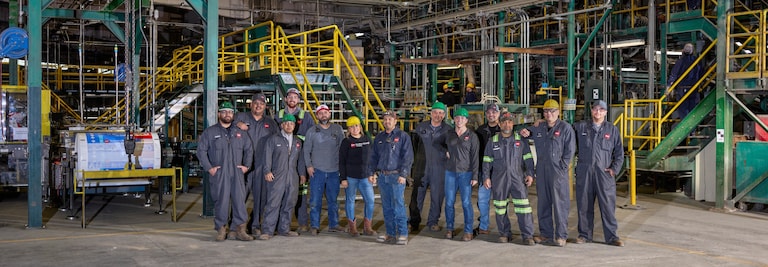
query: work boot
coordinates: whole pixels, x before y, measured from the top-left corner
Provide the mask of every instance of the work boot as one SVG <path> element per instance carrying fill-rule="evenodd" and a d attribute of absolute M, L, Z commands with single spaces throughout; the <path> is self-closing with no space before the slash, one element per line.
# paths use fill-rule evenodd
<path fill-rule="evenodd" d="M 395 237 L 391 236 L 384 234 L 386 235 L 381 235 L 377 237 L 376 241 L 380 243 L 385 243 L 385 244 L 389 243 L 390 244 L 395 242 Z"/>
<path fill-rule="evenodd" d="M 537 236 L 533 238 L 535 242 L 535 243 L 540 244 L 550 239 L 546 238 L 547 237 L 541 237 Z"/>
<path fill-rule="evenodd" d="M 507 243 L 509 240 L 507 236 L 501 236 L 498 238 L 498 242 L 501 243 Z"/>
<path fill-rule="evenodd" d="M 577 239 L 575 239 L 574 243 L 577 244 L 584 244 L 590 242 L 591 242 L 591 241 L 584 237 L 579 236 Z"/>
<path fill-rule="evenodd" d="M 357 230 L 356 220 L 348 220 L 348 231 L 349 235 L 353 237 L 357 237 L 359 234 Z"/>
<path fill-rule="evenodd" d="M 431 225 L 433 226 L 429 226 L 430 231 L 435 232 L 439 232 L 442 228 L 438 225 Z"/>
<path fill-rule="evenodd" d="M 564 247 L 566 243 L 566 240 L 562 238 L 557 238 L 555 239 L 547 239 L 541 242 L 542 245 L 553 246 Z"/>
<path fill-rule="evenodd" d="M 469 233 L 465 233 L 462 238 L 462 241 L 471 241 L 473 238 L 473 234 Z"/>
<path fill-rule="evenodd" d="M 227 238 L 227 231 L 226 227 L 223 226 L 218 229 L 217 234 L 215 241 L 220 242 L 225 241 Z"/>
<path fill-rule="evenodd" d="M 364 227 L 363 234 L 366 235 L 370 236 L 375 235 L 378 233 L 372 229 L 372 221 L 369 219 L 364 219 Z"/>
<path fill-rule="evenodd" d="M 536 245 L 536 243 L 533 238 L 526 238 L 524 239 L 522 244 L 530 246 L 532 246 Z"/>
<path fill-rule="evenodd" d="M 329 227 L 328 231 L 331 232 L 345 232 L 345 229 L 339 225 L 338 225 L 334 227 Z"/>
<path fill-rule="evenodd" d="M 300 232 L 309 232 L 310 229 L 309 226 L 305 225 L 301 225 L 301 227 L 300 225 L 297 231 Z"/>
<path fill-rule="evenodd" d="M 319 231 L 319 229 L 315 228 L 311 228 L 310 230 L 310 234 L 314 236 L 317 236 Z"/>
<path fill-rule="evenodd" d="M 244 241 L 253 241 L 254 239 L 252 236 L 247 234 L 246 229 L 246 224 L 242 224 L 237 226 L 237 232 L 235 232 L 235 237 L 237 240 Z"/>
<path fill-rule="evenodd" d="M 616 239 L 612 241 L 607 243 L 607 244 L 620 247 L 624 247 L 624 242 L 621 240 L 617 238 L 618 239 Z"/>
<path fill-rule="evenodd" d="M 453 237 L 453 230 L 448 230 L 447 232 L 446 230 L 445 237 L 447 239 L 452 239 Z"/>

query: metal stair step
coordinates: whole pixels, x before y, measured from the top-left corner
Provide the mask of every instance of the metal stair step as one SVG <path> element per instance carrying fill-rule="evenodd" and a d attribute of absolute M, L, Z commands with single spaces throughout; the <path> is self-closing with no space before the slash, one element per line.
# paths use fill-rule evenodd
<path fill-rule="evenodd" d="M 678 146 L 674 149 L 683 150 L 694 149 L 698 149 L 701 147 L 699 146 Z"/>

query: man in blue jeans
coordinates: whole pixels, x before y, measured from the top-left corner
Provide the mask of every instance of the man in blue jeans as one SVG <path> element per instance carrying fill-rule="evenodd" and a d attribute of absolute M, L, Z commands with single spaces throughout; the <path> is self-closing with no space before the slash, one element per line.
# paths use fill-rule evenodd
<path fill-rule="evenodd" d="M 344 137 L 343 130 L 340 125 L 330 123 L 330 109 L 325 105 L 319 105 L 315 111 L 319 124 L 309 129 L 306 134 L 304 148 L 303 152 L 306 165 L 307 173 L 310 178 L 310 232 L 313 236 L 318 234 L 320 223 L 320 213 L 322 206 L 322 198 L 325 194 L 328 211 L 329 232 L 344 232 L 344 228 L 339 225 L 338 208 L 337 199 L 340 189 L 340 182 L 338 168 L 339 152 L 339 148 Z"/>
<path fill-rule="evenodd" d="M 472 187 L 478 183 L 479 155 L 479 143 L 478 138 L 475 133 L 467 128 L 468 117 L 469 115 L 467 109 L 460 108 L 455 111 L 454 116 L 455 127 L 453 131 L 449 131 L 446 135 L 446 141 L 448 153 L 448 161 L 446 165 L 445 180 L 445 194 L 446 202 L 445 206 L 446 222 L 446 227 L 447 231 L 445 235 L 446 239 L 452 239 L 454 234 L 454 220 L 455 212 L 454 207 L 457 191 L 461 196 L 461 200 L 464 218 L 464 234 L 461 241 L 471 241 L 473 238 L 473 223 L 474 219 L 473 210 L 471 203 Z"/>
<path fill-rule="evenodd" d="M 486 106 L 485 113 L 487 122 L 476 129 L 476 133 L 479 138 L 480 149 L 479 154 L 480 158 L 483 155 L 485 146 L 490 138 L 500 132 L 499 120 L 500 112 L 499 106 L 494 103 Z M 478 190 L 478 201 L 477 205 L 480 213 L 479 220 L 479 225 L 474 232 L 475 235 L 484 234 L 489 234 L 489 212 L 490 206 L 491 190 L 481 185 Z M 480 177 L 485 177 L 480 169 L 481 174 Z M 488 174 L 489 177 L 492 174 Z"/>
<path fill-rule="evenodd" d="M 409 135 L 396 127 L 397 121 L 397 115 L 392 111 L 387 111 L 382 115 L 385 131 L 379 133 L 374 140 L 373 151 L 371 155 L 368 173 L 370 182 L 377 183 L 374 173 L 378 173 L 381 180 L 378 184 L 380 192 L 386 230 L 385 234 L 378 237 L 376 242 L 385 243 L 395 243 L 401 245 L 406 245 L 408 241 L 408 232 L 407 219 L 404 201 L 404 191 L 406 183 L 406 179 L 410 174 L 414 158 L 412 145 Z"/>

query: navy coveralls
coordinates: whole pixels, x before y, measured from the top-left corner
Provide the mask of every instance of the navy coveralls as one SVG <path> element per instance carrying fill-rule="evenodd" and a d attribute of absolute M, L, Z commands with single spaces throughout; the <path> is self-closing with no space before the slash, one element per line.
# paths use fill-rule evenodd
<path fill-rule="evenodd" d="M 426 226 L 430 227 L 438 224 L 444 199 L 444 178 L 446 167 L 447 158 L 446 154 L 447 150 L 444 145 L 446 138 L 446 133 L 453 129 L 443 121 L 438 127 L 433 128 L 430 121 L 426 121 L 418 124 L 415 130 L 424 146 L 426 163 L 425 164 L 425 175 L 415 182 L 418 188 L 412 196 L 410 205 L 416 205 L 416 208 L 410 207 L 410 224 L 413 226 L 421 222 L 421 215 L 426 194 L 428 187 L 430 190 L 430 207 Z M 416 195 L 416 203 L 413 200 Z"/>
<path fill-rule="evenodd" d="M 540 234 L 544 238 L 556 238 L 567 239 L 567 220 L 570 206 L 569 195 L 569 176 L 568 169 L 575 152 L 575 138 L 572 126 L 558 118 L 553 128 L 549 128 L 548 123 L 542 123 L 537 127 L 529 127 L 530 134 L 528 138 L 534 140 L 537 155 L 536 176 L 536 189 L 538 198 L 537 209 Z"/>
<path fill-rule="evenodd" d="M 278 234 L 286 234 L 290 231 L 291 215 L 297 200 L 298 192 L 299 175 L 305 176 L 306 172 L 301 151 L 302 147 L 302 141 L 294 135 L 290 144 L 281 131 L 270 136 L 265 142 L 264 148 L 265 158 L 263 168 L 263 174 L 272 173 L 274 177 L 273 182 L 266 182 L 268 196 L 265 208 L 265 217 L 262 223 L 262 233 L 270 235 L 274 233 L 276 226 Z"/>
<path fill-rule="evenodd" d="M 525 182 L 525 176 L 533 176 L 534 162 L 527 140 L 522 140 L 516 132 L 514 136 L 504 137 L 499 134 L 494 135 L 488 142 L 484 151 L 483 162 L 483 180 L 491 179 L 491 188 L 496 214 L 496 221 L 500 236 L 511 238 L 511 226 L 507 211 L 510 195 L 523 239 L 533 238 L 533 223 L 532 210 L 528 197 L 528 191 Z"/>
<path fill-rule="evenodd" d="M 252 190 L 253 198 L 253 205 L 250 226 L 251 230 L 260 229 L 261 221 L 263 218 L 264 208 L 267 196 L 264 175 L 262 167 L 265 154 L 259 152 L 264 150 L 263 149 L 265 139 L 276 132 L 280 132 L 280 128 L 272 118 L 264 114 L 261 119 L 257 121 L 250 112 L 241 112 L 236 115 L 233 124 L 235 126 L 238 122 L 242 122 L 248 126 L 248 133 L 252 142 L 254 154 L 253 157 L 253 167 L 250 171 L 246 173 L 247 182 L 250 186 L 245 188 Z"/>
<path fill-rule="evenodd" d="M 309 185 L 308 181 L 303 184 L 299 185 L 298 194 L 298 199 L 296 203 L 295 211 L 299 226 L 309 226 L 309 201 L 308 197 Z M 299 107 L 294 114 L 296 121 L 295 127 L 293 133 L 295 138 L 296 136 L 303 141 L 306 135 L 307 131 L 315 125 L 313 118 L 305 111 Z M 278 125 L 280 125 L 282 116 L 286 113 L 285 109 L 278 111 L 278 117 L 275 119 Z"/>
<path fill-rule="evenodd" d="M 605 240 L 608 244 L 620 238 L 617 235 L 617 221 L 615 217 L 616 187 L 615 179 L 605 169 L 611 169 L 616 175 L 620 170 L 624 160 L 624 153 L 619 130 L 612 123 L 605 121 L 601 124 L 598 130 L 594 129 L 592 121 L 583 121 L 575 124 L 578 147 L 578 159 L 576 167 L 576 195 L 578 214 L 578 228 L 579 236 L 591 241 L 593 237 L 594 217 L 595 210 L 594 205 L 595 198 L 597 198 L 600 210 Z"/>
<path fill-rule="evenodd" d="M 245 174 L 236 166 L 240 165 L 250 168 L 253 161 L 253 153 L 251 141 L 247 133 L 232 125 L 227 129 L 218 123 L 205 129 L 199 138 L 196 154 L 201 165 L 206 172 L 215 166 L 220 166 L 216 173 L 210 177 L 209 182 L 211 196 L 214 202 L 214 224 L 217 231 L 226 224 L 229 219 L 230 205 L 232 212 L 232 221 L 229 229 L 235 229 L 239 225 L 247 223 L 248 217 L 245 205 L 246 199 Z"/>

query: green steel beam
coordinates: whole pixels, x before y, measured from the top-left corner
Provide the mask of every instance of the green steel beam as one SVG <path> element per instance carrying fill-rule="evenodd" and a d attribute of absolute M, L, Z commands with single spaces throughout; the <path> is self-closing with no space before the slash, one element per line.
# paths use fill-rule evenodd
<path fill-rule="evenodd" d="M 612 11 L 612 5 L 605 12 L 594 28 L 592 30 L 576 56 L 571 60 L 573 60 L 571 64 L 575 67 L 575 65 L 582 56 L 588 51 L 590 47 L 590 43 L 592 42 L 602 26 L 606 20 L 610 15 Z M 569 37 L 571 34 L 569 29 L 569 31 Z M 570 54 L 568 59 L 571 59 Z M 575 44 L 574 49 L 575 51 Z M 570 47 L 570 42 L 569 45 Z"/>
<path fill-rule="evenodd" d="M 701 18 L 670 22 L 668 26 L 668 34 L 674 34 L 692 32 L 700 31 L 706 35 L 711 39 L 709 40 L 714 40 L 717 36 L 718 30 L 716 26 L 708 19 L 699 17 Z"/>
<path fill-rule="evenodd" d="M 77 10 L 71 9 L 53 9 L 49 8 L 42 11 L 43 18 L 52 18 L 75 19 L 93 20 L 102 21 L 116 21 L 121 22 L 125 20 L 125 15 L 122 13 L 102 11 Z"/>
<path fill-rule="evenodd" d="M 520 90 L 519 86 L 520 82 L 519 76 L 520 78 L 520 64 L 513 64 L 512 67 L 512 71 L 513 71 L 512 75 L 513 79 L 512 84 L 512 95 L 510 96 L 511 100 L 515 103 L 520 103 Z M 513 60 L 516 62 L 520 62 L 519 59 L 519 53 L 513 53 Z M 505 102 L 504 99 L 500 98 L 501 102 Z"/>
<path fill-rule="evenodd" d="M 764 173 L 745 187 L 743 188 L 744 189 L 731 199 L 728 200 L 728 204 L 731 208 L 735 207 L 736 202 L 740 201 L 743 198 L 748 194 L 754 190 L 752 189 L 754 189 L 768 178 L 768 172 L 767 172 L 765 173 Z"/>
<path fill-rule="evenodd" d="M 219 6 L 219 0 L 209 0 L 206 2 L 199 0 L 192 1 L 186 0 L 190 5 L 194 2 L 198 7 L 193 6 L 198 13 L 202 15 L 205 23 L 204 44 L 204 102 L 206 103 L 205 112 L 205 121 L 206 127 L 213 125 L 217 123 L 218 87 L 218 34 L 219 22 L 218 18 Z M 212 201 L 209 201 L 210 197 L 209 189 L 204 191 L 203 212 L 203 216 L 213 216 L 213 211 Z M 208 184 L 209 175 L 204 175 L 204 183 Z"/>
<path fill-rule="evenodd" d="M 142 31 L 144 24 L 141 14 L 130 19 L 130 23 L 133 23 L 133 46 L 134 48 L 131 62 L 132 74 L 133 77 L 132 84 L 133 91 L 131 95 L 132 98 L 130 111 L 133 125 L 141 125 L 141 112 L 140 108 L 141 104 L 140 102 L 141 98 L 139 85 L 140 83 L 140 65 L 141 49 L 144 38 L 143 31 Z M 140 11 L 142 7 L 142 0 L 134 0 L 134 10 Z M 136 14 L 140 14 L 140 12 L 136 12 Z M 125 45 L 131 45 L 130 43 Z"/>
<path fill-rule="evenodd" d="M 28 0 L 29 9 L 27 13 L 27 30 L 29 37 L 29 45 L 27 59 L 27 96 L 28 106 L 33 108 L 28 109 L 28 159 L 28 182 L 28 228 L 42 228 L 42 209 L 43 205 L 42 200 L 42 160 L 42 108 L 41 94 L 42 86 L 42 66 L 41 62 L 42 56 L 42 0 Z"/>
<path fill-rule="evenodd" d="M 684 139 L 688 137 L 691 131 L 693 131 L 710 112 L 715 105 L 715 93 L 710 92 L 687 116 L 680 121 L 677 125 L 647 156 L 647 162 L 652 165 L 657 163 L 672 152 Z"/>
<path fill-rule="evenodd" d="M 429 63 L 428 68 L 430 83 L 430 88 L 429 86 L 430 94 L 430 99 L 432 103 L 436 102 L 437 100 L 437 91 L 439 87 L 438 82 L 438 78 L 437 65 L 435 64 L 430 64 Z"/>
<path fill-rule="evenodd" d="M 750 118 L 757 124 L 765 131 L 768 132 L 768 125 L 767 125 L 763 122 L 761 118 L 757 118 L 759 117 L 751 111 L 749 107 L 742 102 L 733 92 L 729 91 L 726 91 L 727 95 L 731 97 L 731 100 L 735 103 L 741 108 L 740 113 L 746 113 L 749 118 Z"/>
<path fill-rule="evenodd" d="M 41 3 L 41 8 L 46 8 L 55 0 L 43 0 Z"/>
<path fill-rule="evenodd" d="M 125 39 L 125 33 L 123 29 L 123 28 L 113 21 L 103 21 L 102 23 L 110 30 L 121 43 L 125 44 L 126 40 Z"/>
<path fill-rule="evenodd" d="M 500 101 L 504 103 L 505 95 L 505 65 L 504 61 L 505 61 L 504 53 L 499 52 L 497 55 L 498 68 L 497 69 L 497 95 Z M 505 39 L 505 32 L 506 27 L 499 27 L 498 30 L 498 36 L 497 34 L 498 41 L 498 45 L 502 47 L 506 46 Z M 504 24 L 506 12 L 498 12 L 498 24 Z"/>
<path fill-rule="evenodd" d="M 726 87 L 725 64 L 717 64 L 716 79 L 716 130 L 720 136 L 716 137 L 716 199 L 715 207 L 719 209 L 724 208 L 726 195 L 730 193 L 730 185 L 726 182 L 732 180 L 733 176 L 733 142 L 732 138 L 733 132 L 733 105 L 731 100 L 726 93 Z M 727 31 L 726 17 L 733 4 L 733 1 L 722 1 L 716 6 L 717 14 L 717 41 L 716 52 L 717 62 L 728 62 L 726 57 L 729 53 L 726 51 L 727 39 Z"/>
<path fill-rule="evenodd" d="M 660 84 L 667 85 L 667 78 L 668 69 L 666 52 L 667 44 L 667 27 L 663 26 L 660 29 L 660 47 L 661 55 L 660 60 L 659 77 Z M 650 99 L 656 96 L 648 96 Z"/>
<path fill-rule="evenodd" d="M 209 17 L 207 12 L 211 11 L 209 6 L 208 5 L 212 3 L 210 2 L 215 2 L 218 6 L 218 0 L 185 0 L 186 3 L 189 4 L 192 9 L 196 11 L 196 13 L 202 17 L 204 24 Z M 218 20 L 218 7 L 217 5 L 216 10 L 217 10 L 216 17 Z"/>

